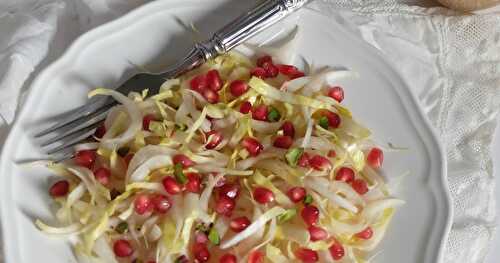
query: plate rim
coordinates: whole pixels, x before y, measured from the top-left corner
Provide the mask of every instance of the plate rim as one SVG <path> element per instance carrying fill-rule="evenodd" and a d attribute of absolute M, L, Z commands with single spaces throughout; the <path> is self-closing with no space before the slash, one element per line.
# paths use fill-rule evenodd
<path fill-rule="evenodd" d="M 436 161 L 440 175 L 440 190 L 430 185 L 431 192 L 439 197 L 444 198 L 443 202 L 447 213 L 444 214 L 445 222 L 442 232 L 436 257 L 440 263 L 443 259 L 445 244 L 452 226 L 453 210 L 451 194 L 446 176 L 447 172 L 446 158 L 444 154 L 444 148 L 435 129 L 420 105 L 415 94 L 406 83 L 397 69 L 388 61 L 384 57 L 381 51 L 372 46 L 353 33 L 345 29 L 333 19 L 328 19 L 341 31 L 353 41 L 367 51 L 373 57 L 377 58 L 375 63 L 384 64 L 384 70 L 380 71 L 387 77 L 387 70 L 392 71 L 391 77 L 387 78 L 391 83 L 395 81 L 399 83 L 399 88 L 395 90 L 400 100 L 406 100 L 412 104 L 411 107 L 402 101 L 403 106 L 409 115 L 419 119 L 419 123 L 425 124 L 418 129 L 418 134 L 428 154 L 434 149 L 440 160 L 429 158 L 429 167 Z M 66 49 L 60 57 L 39 73 L 30 86 L 30 91 L 23 105 L 31 105 L 36 96 L 42 89 L 43 83 L 59 69 L 65 65 L 72 65 L 72 59 L 84 51 L 84 47 L 95 41 L 99 40 L 110 32 L 119 32 L 128 25 L 140 22 L 142 17 L 163 11 L 169 7 L 183 5 L 197 4 L 197 0 L 174 0 L 169 2 L 159 1 L 151 2 L 139 7 L 120 17 L 95 28 L 81 35 Z M 13 161 L 5 154 L 12 151 L 12 146 L 22 127 L 22 121 L 28 113 L 28 107 L 23 107 L 16 118 L 8 134 L 0 156 L 0 171 L 2 175 L 2 182 L 11 182 L 11 176 L 5 176 L 3 172 L 8 165 L 12 165 Z M 6 219 L 12 204 L 7 203 L 7 198 L 0 198 L 0 217 L 3 252 L 6 262 L 13 257 L 11 246 L 17 246 L 17 236 L 12 234 Z M 6 183 L 2 183 L 2 195 L 12 196 L 9 188 L 5 187 Z M 315 12 L 319 15 L 325 15 L 305 6 L 306 11 Z M 227 0 L 211 0 L 215 3 L 227 3 Z M 14 237 L 15 242 L 3 242 L 5 240 L 11 239 Z M 422 132 L 431 136 L 422 136 Z M 415 126 L 415 119 L 410 122 Z"/>

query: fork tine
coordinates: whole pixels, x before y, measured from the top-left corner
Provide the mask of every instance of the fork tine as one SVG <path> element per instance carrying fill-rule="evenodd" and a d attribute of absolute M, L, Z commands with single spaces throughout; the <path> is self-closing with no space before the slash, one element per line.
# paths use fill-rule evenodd
<path fill-rule="evenodd" d="M 82 106 L 68 113 L 59 121 L 54 125 L 48 128 L 37 133 L 34 137 L 39 138 L 47 136 L 47 135 L 65 127 L 76 127 L 75 123 L 84 122 L 88 119 L 102 112 L 102 111 L 106 111 L 113 106 L 117 104 L 117 102 L 113 100 L 109 100 L 105 99 L 105 100 L 96 101 Z"/>
<path fill-rule="evenodd" d="M 91 126 L 89 126 L 83 130 L 68 136 L 59 141 L 62 143 L 57 146 L 49 149 L 48 148 L 47 153 L 49 155 L 53 155 L 70 148 L 77 144 L 81 143 L 84 140 L 92 135 L 95 127 Z"/>

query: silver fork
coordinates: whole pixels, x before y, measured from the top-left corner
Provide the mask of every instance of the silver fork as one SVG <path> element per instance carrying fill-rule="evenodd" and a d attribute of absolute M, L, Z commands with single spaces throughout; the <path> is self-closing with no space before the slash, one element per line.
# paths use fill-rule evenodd
<path fill-rule="evenodd" d="M 161 84 L 167 79 L 173 78 L 194 68 L 219 55 L 227 52 L 244 41 L 265 29 L 303 6 L 309 0 L 265 0 L 224 27 L 216 32 L 210 39 L 196 44 L 184 59 L 168 68 L 160 74 L 139 73 L 117 88 L 120 93 L 127 94 L 131 91 L 140 91 L 146 82 L 152 88 L 149 94 L 156 94 Z M 105 118 L 110 108 L 117 104 L 114 100 L 106 99 L 91 102 L 63 115 L 57 123 L 35 135 L 35 139 L 39 142 L 43 150 L 55 160 L 59 161 L 72 157 L 72 147 L 89 137 Z"/>

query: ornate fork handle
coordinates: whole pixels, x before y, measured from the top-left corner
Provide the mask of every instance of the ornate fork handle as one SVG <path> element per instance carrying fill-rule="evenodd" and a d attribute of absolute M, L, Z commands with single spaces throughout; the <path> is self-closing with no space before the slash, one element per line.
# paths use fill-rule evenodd
<path fill-rule="evenodd" d="M 177 76 L 198 66 L 210 59 L 227 52 L 236 46 L 280 20 L 289 14 L 302 7 L 309 0 L 265 0 L 254 8 L 236 19 L 215 33 L 210 39 L 196 44 L 194 48 L 189 53 L 180 63 L 174 66 L 174 72 L 169 72 L 165 75 L 173 75 Z"/>

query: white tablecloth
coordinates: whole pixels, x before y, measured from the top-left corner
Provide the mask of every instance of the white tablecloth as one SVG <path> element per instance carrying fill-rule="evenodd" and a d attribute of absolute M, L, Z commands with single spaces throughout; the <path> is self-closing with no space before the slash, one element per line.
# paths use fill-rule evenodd
<path fill-rule="evenodd" d="M 494 228 L 495 217 L 494 184 L 489 147 L 496 124 L 496 114 L 500 104 L 500 17 L 491 15 L 475 16 L 465 16 L 440 8 L 429 9 L 405 5 L 397 1 L 369 0 L 318 0 L 311 6 L 320 9 L 382 51 L 396 66 L 416 94 L 438 132 L 447 151 L 449 180 L 454 202 L 455 214 L 453 228 L 446 247 L 445 262 L 481 262 L 485 257 Z M 26 93 L 33 77 L 45 66 L 59 56 L 78 35 L 102 23 L 118 17 L 145 1 L 137 0 L 4 0 L 0 5 L 0 138 L 7 133 L 8 125 L 14 118 L 18 103 Z M 204 4 L 210 4 L 209 0 L 199 0 Z"/>

